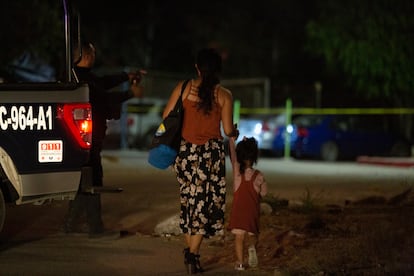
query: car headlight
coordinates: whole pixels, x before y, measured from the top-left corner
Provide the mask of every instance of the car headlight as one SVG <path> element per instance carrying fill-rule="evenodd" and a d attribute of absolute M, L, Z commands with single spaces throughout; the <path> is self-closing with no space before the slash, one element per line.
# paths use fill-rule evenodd
<path fill-rule="evenodd" d="M 254 128 L 254 131 L 255 135 L 259 135 L 261 133 L 262 129 L 262 125 L 261 123 L 257 123 Z"/>

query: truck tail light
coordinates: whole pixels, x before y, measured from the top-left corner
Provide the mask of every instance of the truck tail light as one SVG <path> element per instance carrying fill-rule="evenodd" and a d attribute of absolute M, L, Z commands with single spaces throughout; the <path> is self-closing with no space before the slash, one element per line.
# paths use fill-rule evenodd
<path fill-rule="evenodd" d="M 81 148 L 88 149 L 91 147 L 92 139 L 92 112 L 90 103 L 78 103 L 76 104 L 65 104 L 58 106 L 58 118 L 61 118 L 66 126 Z"/>

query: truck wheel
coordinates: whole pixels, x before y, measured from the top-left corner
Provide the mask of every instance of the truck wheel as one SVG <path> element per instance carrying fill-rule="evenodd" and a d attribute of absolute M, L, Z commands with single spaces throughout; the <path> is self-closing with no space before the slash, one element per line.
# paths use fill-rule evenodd
<path fill-rule="evenodd" d="M 6 207 L 2 191 L 0 188 L 0 232 L 1 232 L 3 228 L 6 215 Z"/>

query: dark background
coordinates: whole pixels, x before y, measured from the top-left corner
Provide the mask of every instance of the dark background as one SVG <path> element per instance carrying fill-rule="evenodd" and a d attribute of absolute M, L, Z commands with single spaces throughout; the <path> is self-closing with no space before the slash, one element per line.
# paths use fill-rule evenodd
<path fill-rule="evenodd" d="M 73 0 L 72 4 L 80 13 L 82 37 L 95 43 L 98 50 L 97 67 L 109 67 L 128 66 L 181 74 L 193 74 L 194 53 L 202 47 L 215 47 L 222 53 L 224 64 L 223 78 L 244 78 L 265 77 L 271 80 L 271 103 L 275 106 L 284 103 L 287 98 L 291 98 L 296 106 L 315 106 L 315 83 L 321 84 L 322 97 L 321 107 L 363 106 L 382 107 L 413 107 L 414 67 L 413 62 L 414 28 L 413 5 L 411 0 L 342 1 L 326 0 L 291 0 L 221 1 L 217 0 L 203 1 L 163 1 L 159 0 L 145 1 L 132 1 L 122 0 L 105 2 L 94 0 Z M 60 0 L 20 0 L 16 1 L 2 1 L 0 12 L 0 21 L 4 27 L 0 35 L 0 74 L 7 76 L 7 66 L 25 50 L 42 56 L 47 63 L 56 63 L 59 59 L 59 37 L 62 33 Z"/>

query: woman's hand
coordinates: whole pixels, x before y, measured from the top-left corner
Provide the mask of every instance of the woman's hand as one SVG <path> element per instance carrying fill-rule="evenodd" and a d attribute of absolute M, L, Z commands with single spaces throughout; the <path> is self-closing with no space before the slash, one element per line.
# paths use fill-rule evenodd
<path fill-rule="evenodd" d="M 237 124 L 234 124 L 234 127 L 232 132 L 227 136 L 234 138 L 235 142 L 237 140 L 240 133 L 239 132 L 238 127 L 237 129 Z"/>

